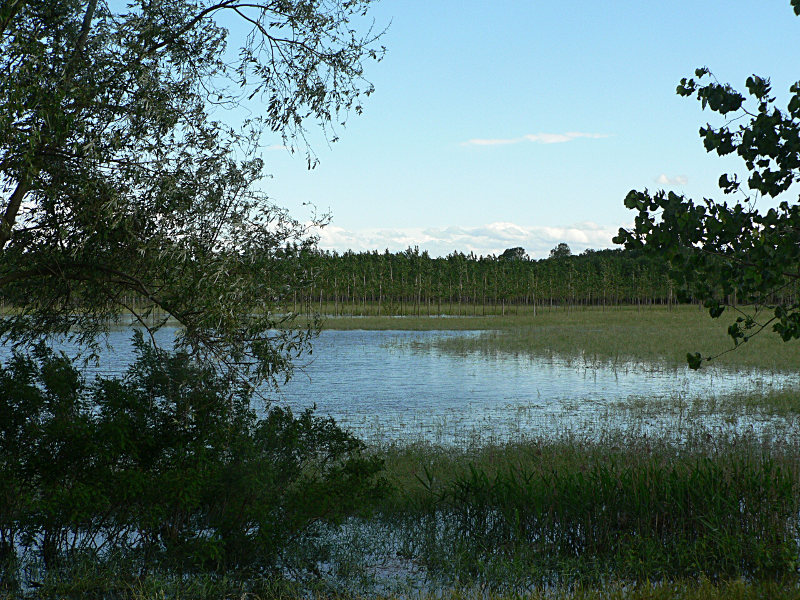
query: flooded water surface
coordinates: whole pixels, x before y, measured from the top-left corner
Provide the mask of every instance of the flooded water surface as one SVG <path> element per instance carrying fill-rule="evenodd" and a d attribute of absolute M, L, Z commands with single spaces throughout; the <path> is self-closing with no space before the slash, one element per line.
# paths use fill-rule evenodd
<path fill-rule="evenodd" d="M 333 331 L 323 331 L 313 344 L 313 353 L 299 359 L 293 380 L 278 390 L 262 390 L 271 402 L 297 410 L 316 405 L 318 414 L 329 415 L 367 440 L 399 441 L 416 438 L 442 443 L 505 439 L 523 434 L 543 434 L 579 427 L 602 427 L 612 409 L 633 398 L 685 399 L 748 390 L 759 390 L 798 384 L 798 377 L 753 371 L 739 372 L 708 369 L 696 372 L 684 367 L 666 368 L 645 364 L 586 364 L 582 359 L 478 352 L 454 354 L 437 348 L 435 341 L 451 336 L 478 336 L 480 332 L 448 331 Z M 105 375 L 121 375 L 133 359 L 130 329 L 112 331 L 109 351 L 102 356 L 95 372 Z M 168 341 L 175 331 L 161 331 L 161 340 Z"/>

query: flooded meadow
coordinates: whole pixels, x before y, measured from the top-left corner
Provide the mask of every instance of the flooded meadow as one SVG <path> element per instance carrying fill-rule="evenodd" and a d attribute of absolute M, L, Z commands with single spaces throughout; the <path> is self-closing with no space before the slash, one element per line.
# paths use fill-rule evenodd
<path fill-rule="evenodd" d="M 259 389 L 255 410 L 265 416 L 272 407 L 287 407 L 297 414 L 312 406 L 318 416 L 330 417 L 365 442 L 364 454 L 381 459 L 390 495 L 370 501 L 344 520 L 316 522 L 283 553 L 286 579 L 320 592 L 348 595 L 436 595 L 453 588 L 483 596 L 487 590 L 516 593 L 568 590 L 577 583 L 595 589 L 607 582 L 648 581 L 655 572 L 666 582 L 696 577 L 736 577 L 743 573 L 758 580 L 788 573 L 800 551 L 800 409 L 798 372 L 713 366 L 695 372 L 677 363 L 600 358 L 583 353 L 525 352 L 501 347 L 494 332 L 471 330 L 427 331 L 349 329 L 324 331 L 313 341 L 313 351 L 296 361 L 293 378 L 284 385 Z M 135 357 L 131 328 L 116 328 L 109 334 L 107 350 L 83 372 L 87 378 L 122 376 Z M 311 564 L 314 580 L 304 580 L 290 565 Z M 159 343 L 168 347 L 177 330 L 165 328 L 158 332 Z M 56 347 L 73 355 L 71 346 Z"/>
<path fill-rule="evenodd" d="M 792 390 L 800 385 L 800 374 L 753 368 L 707 367 L 694 372 L 685 365 L 669 365 L 643 361 L 590 359 L 582 355 L 527 353 L 488 348 L 483 338 L 493 339 L 484 331 L 324 330 L 313 342 L 313 352 L 296 359 L 294 375 L 284 386 L 261 388 L 262 405 L 287 406 L 296 412 L 313 406 L 320 416 L 329 416 L 369 443 L 420 442 L 461 446 L 507 441 L 578 431 L 637 428 L 651 432 L 678 431 L 702 418 L 705 427 L 732 430 L 761 429 L 765 423 L 793 426 L 795 411 L 787 410 L 780 419 L 772 406 L 741 402 Z M 88 376 L 121 376 L 134 359 L 131 328 L 116 328 L 110 332 L 106 351 L 85 370 Z M 177 332 L 168 326 L 158 332 L 158 341 L 168 347 Z M 58 346 L 70 354 L 70 346 Z"/>

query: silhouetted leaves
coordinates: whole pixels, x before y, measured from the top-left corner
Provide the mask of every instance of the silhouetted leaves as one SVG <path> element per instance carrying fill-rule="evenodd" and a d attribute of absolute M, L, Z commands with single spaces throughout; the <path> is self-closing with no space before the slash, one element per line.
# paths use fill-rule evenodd
<path fill-rule="evenodd" d="M 708 125 L 699 130 L 706 150 L 722 156 L 735 153 L 750 173 L 745 187 L 735 176 L 724 174 L 719 177 L 719 188 L 727 195 L 741 193 L 742 197 L 732 204 L 705 199 L 700 204 L 672 192 L 630 191 L 624 205 L 637 213 L 633 230 L 620 229 L 614 241 L 632 249 L 643 249 L 670 258 L 673 276 L 684 292 L 704 301 L 712 318 L 719 318 L 726 309 L 747 305 L 751 309 L 727 329 L 735 345 L 769 326 L 785 341 L 800 338 L 800 306 L 797 295 L 782 293 L 800 279 L 800 204 L 785 200 L 763 212 L 755 207 L 760 196 L 780 197 L 800 178 L 800 83 L 792 86 L 787 111 L 776 108 L 769 79 L 753 75 L 744 83 L 752 106 L 747 105 L 747 98 L 729 86 L 717 83 L 707 68 L 699 68 L 693 78 L 683 78 L 676 92 L 683 96 L 695 96 L 702 105 L 721 115 L 736 114 L 720 127 Z M 699 355 L 689 355 L 689 365 L 696 369 L 700 363 Z M 794 11 L 800 14 L 800 3 L 793 0 Z"/>

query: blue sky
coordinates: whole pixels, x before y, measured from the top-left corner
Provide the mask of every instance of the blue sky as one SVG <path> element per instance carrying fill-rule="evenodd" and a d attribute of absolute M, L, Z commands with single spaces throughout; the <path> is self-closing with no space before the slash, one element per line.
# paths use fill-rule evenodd
<path fill-rule="evenodd" d="M 320 247 L 339 250 L 401 250 L 413 244 L 440 256 L 455 250 L 497 254 L 507 247 L 524 246 L 533 257 L 544 257 L 558 242 L 565 241 L 574 250 L 609 247 L 617 228 L 632 222 L 632 214 L 623 207 L 623 198 L 630 189 L 671 189 L 697 199 L 722 196 L 715 185 L 720 174 L 738 168 L 737 161 L 706 155 L 697 131 L 705 122 L 721 123 L 694 100 L 676 96 L 676 83 L 699 66 L 708 65 L 719 79 L 743 89 L 746 77 L 753 73 L 771 77 L 779 99 L 799 76 L 800 18 L 794 16 L 788 0 L 557 1 L 381 0 L 370 13 L 377 27 L 390 26 L 382 41 L 388 50 L 384 61 L 370 65 L 366 76 L 377 88 L 361 116 L 353 115 L 339 131 L 340 141 L 330 145 L 314 134 L 310 138 L 321 164 L 309 172 L 303 156 L 278 149 L 264 154 L 271 177 L 262 186 L 277 203 L 302 220 L 308 216 L 306 201 L 332 213 L 332 222 L 321 234 Z"/>

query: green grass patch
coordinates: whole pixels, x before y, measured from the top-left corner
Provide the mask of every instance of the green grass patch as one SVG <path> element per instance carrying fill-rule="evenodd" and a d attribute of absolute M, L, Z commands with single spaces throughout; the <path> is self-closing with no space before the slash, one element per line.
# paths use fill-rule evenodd
<path fill-rule="evenodd" d="M 594 308 L 571 310 L 540 311 L 536 315 L 468 316 L 458 318 L 426 317 L 341 317 L 324 319 L 324 327 L 329 329 L 424 330 L 485 330 L 484 334 L 476 337 L 435 340 L 430 343 L 442 350 L 454 353 L 479 352 L 488 354 L 505 353 L 576 357 L 588 365 L 599 363 L 650 362 L 679 366 L 685 365 L 687 352 L 700 352 L 705 356 L 719 354 L 731 348 L 733 343 L 727 334 L 727 324 L 734 319 L 727 314 L 713 320 L 706 311 L 695 306 L 663 307 L 642 307 Z M 735 350 L 715 359 L 713 365 L 732 368 L 755 368 L 779 371 L 797 371 L 800 366 L 800 345 L 796 342 L 785 343 L 771 331 L 764 331 Z"/>

